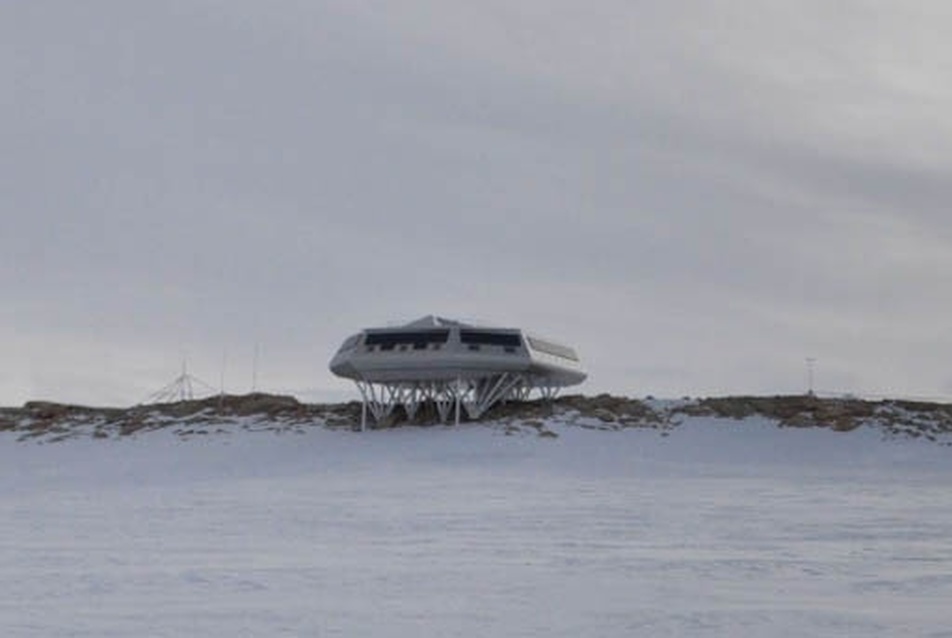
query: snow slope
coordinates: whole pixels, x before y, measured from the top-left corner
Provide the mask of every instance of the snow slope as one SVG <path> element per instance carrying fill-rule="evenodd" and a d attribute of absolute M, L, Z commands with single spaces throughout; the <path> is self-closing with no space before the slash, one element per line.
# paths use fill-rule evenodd
<path fill-rule="evenodd" d="M 302 435 L 246 432 L 184 440 L 165 431 L 106 441 L 76 439 L 54 444 L 17 443 L 12 435 L 0 435 L 0 627 L 4 636 L 728 636 L 952 636 L 952 491 L 952 448 L 915 441 L 883 441 L 880 431 L 864 427 L 845 434 L 822 429 L 780 429 L 756 418 L 733 423 L 700 417 L 668 432 L 645 429 L 597 431 L 551 423 L 557 439 L 481 425 L 399 429 L 359 433 L 310 427 Z"/>

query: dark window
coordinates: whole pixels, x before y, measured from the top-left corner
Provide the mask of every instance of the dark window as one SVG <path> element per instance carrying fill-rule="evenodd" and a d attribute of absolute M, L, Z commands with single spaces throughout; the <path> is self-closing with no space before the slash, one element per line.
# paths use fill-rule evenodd
<path fill-rule="evenodd" d="M 478 351 L 480 350 L 480 346 L 481 345 L 472 343 L 468 345 L 468 350 L 473 351 Z"/>
<path fill-rule="evenodd" d="M 416 348 L 417 344 L 422 344 L 423 348 L 432 343 L 444 343 L 448 340 L 449 330 L 425 330 L 421 331 L 382 332 L 368 333 L 364 343 L 369 346 L 374 345 L 380 345 L 382 350 L 393 350 L 396 345 L 400 344 L 411 345 Z"/>
<path fill-rule="evenodd" d="M 521 340 L 518 333 L 486 331 L 480 330 L 460 330 L 460 337 L 463 344 L 473 344 L 490 345 L 517 348 L 521 346 Z"/>
<path fill-rule="evenodd" d="M 415 342 L 413 345 L 413 349 L 416 350 L 424 350 L 426 349 L 428 344 L 424 342 Z"/>

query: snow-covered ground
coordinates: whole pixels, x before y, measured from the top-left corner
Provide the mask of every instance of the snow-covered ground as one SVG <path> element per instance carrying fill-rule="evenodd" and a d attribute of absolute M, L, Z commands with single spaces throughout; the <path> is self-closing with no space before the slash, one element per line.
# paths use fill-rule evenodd
<path fill-rule="evenodd" d="M 655 430 L 595 431 L 551 424 L 557 438 L 480 426 L 411 428 L 361 433 L 311 428 L 302 433 L 243 432 L 183 440 L 163 430 L 121 440 L 76 439 L 54 444 L 18 443 L 13 435 L 0 435 L 0 628 L 2 636 L 572 636 L 952 636 L 952 448 L 919 441 L 885 441 L 870 427 L 843 434 L 824 429 L 781 429 L 756 419 L 729 423 L 700 418 L 665 433 Z"/>

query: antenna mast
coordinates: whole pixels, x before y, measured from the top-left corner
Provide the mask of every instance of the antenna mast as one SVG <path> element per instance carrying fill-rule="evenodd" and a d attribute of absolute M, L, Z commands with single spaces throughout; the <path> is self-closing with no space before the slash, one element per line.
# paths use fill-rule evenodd
<path fill-rule="evenodd" d="M 256 342 L 254 345 L 253 359 L 252 370 L 252 383 L 251 390 L 254 394 L 257 390 L 257 373 L 259 358 L 259 343 Z"/>
<path fill-rule="evenodd" d="M 204 394 L 208 392 L 215 393 L 215 388 L 187 372 L 187 358 L 183 356 L 181 374 L 173 381 L 148 397 L 144 403 L 167 403 L 192 400 L 195 398 L 195 391 L 197 387 Z"/>

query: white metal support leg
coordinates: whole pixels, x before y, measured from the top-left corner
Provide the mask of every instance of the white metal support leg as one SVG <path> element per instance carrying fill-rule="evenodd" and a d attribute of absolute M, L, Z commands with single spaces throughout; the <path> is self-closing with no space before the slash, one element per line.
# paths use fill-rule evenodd
<path fill-rule="evenodd" d="M 512 398 L 520 398 L 527 381 L 523 374 L 503 373 L 494 376 L 481 379 L 473 383 L 472 390 L 472 395 L 465 405 L 470 418 L 477 419 L 497 403 Z"/>
<path fill-rule="evenodd" d="M 399 405 L 403 408 L 408 421 L 414 421 L 422 404 L 433 404 L 441 423 L 448 423 L 452 411 L 453 422 L 458 425 L 462 419 L 462 409 L 466 410 L 469 419 L 478 419 L 497 403 L 512 400 L 527 400 L 534 390 L 538 390 L 543 399 L 553 399 L 559 391 L 559 387 L 540 384 L 541 380 L 524 374 L 507 372 L 479 378 L 463 378 L 459 376 L 453 381 L 444 380 L 380 383 L 358 380 L 356 384 L 362 396 L 360 428 L 363 432 L 368 426 L 368 421 L 371 416 L 376 424 L 381 424 L 392 415 L 394 409 Z"/>

